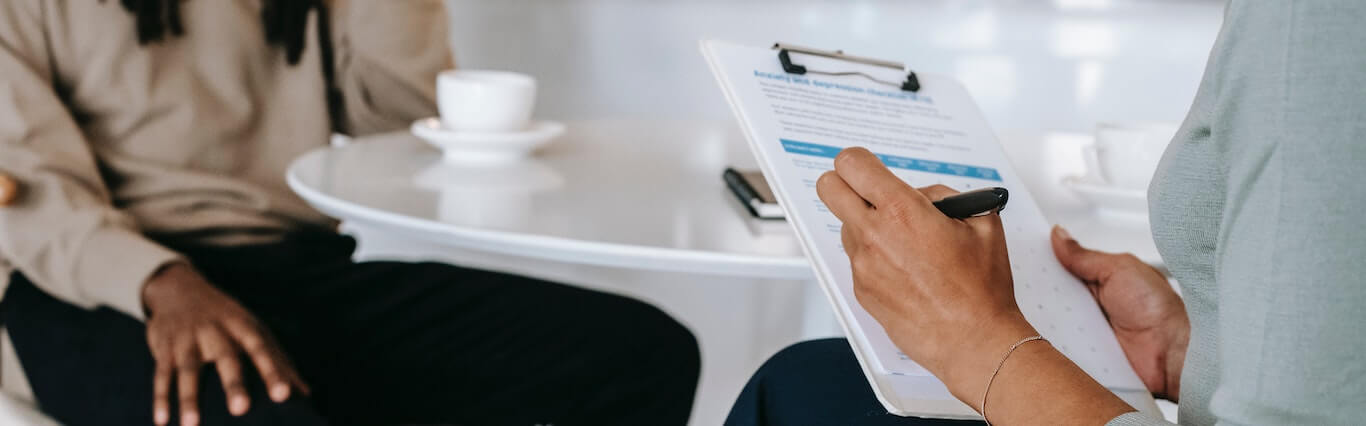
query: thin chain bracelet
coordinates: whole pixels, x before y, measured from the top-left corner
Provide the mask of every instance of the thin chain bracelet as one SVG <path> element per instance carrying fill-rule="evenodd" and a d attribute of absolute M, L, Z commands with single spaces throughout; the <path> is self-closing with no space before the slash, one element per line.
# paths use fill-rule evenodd
<path fill-rule="evenodd" d="M 995 378 L 1004 365 L 1007 360 L 1014 351 L 1023 344 L 1033 341 L 1041 341 L 1048 342 L 1040 335 L 1035 335 L 1023 339 L 1010 346 L 994 370 L 989 378 L 988 383 L 983 396 L 981 406 L 981 412 L 984 421 L 989 426 L 991 424 L 986 415 L 986 409 L 987 399 L 992 384 Z"/>

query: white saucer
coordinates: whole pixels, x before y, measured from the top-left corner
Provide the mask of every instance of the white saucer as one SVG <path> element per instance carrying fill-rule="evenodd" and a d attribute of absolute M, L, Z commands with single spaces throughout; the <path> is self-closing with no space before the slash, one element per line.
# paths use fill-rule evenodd
<path fill-rule="evenodd" d="M 1146 216 L 1148 211 L 1147 196 L 1146 190 L 1123 188 L 1114 186 L 1104 183 L 1093 177 L 1069 176 L 1062 180 L 1063 185 L 1069 188 L 1098 209 L 1109 210 L 1119 213 L 1133 214 Z"/>
<path fill-rule="evenodd" d="M 479 132 L 457 131 L 445 128 L 437 117 L 416 120 L 411 127 L 411 132 L 416 136 L 441 150 L 445 161 L 451 163 L 482 164 L 514 162 L 526 157 L 536 149 L 542 147 L 564 133 L 566 126 L 560 122 L 550 121 L 539 121 L 531 123 L 526 130 L 514 132 Z"/>

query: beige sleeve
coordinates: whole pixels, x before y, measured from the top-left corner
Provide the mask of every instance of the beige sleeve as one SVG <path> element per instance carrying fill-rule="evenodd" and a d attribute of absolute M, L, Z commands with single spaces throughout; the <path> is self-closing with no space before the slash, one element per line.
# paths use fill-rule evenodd
<path fill-rule="evenodd" d="M 141 236 L 133 220 L 114 207 L 92 150 L 62 100 L 56 95 L 45 39 L 45 20 L 40 5 L 30 0 L 8 0 L 0 3 L 0 171 L 16 179 L 22 190 L 14 204 L 0 209 L 0 256 L 46 292 L 71 304 L 87 307 L 105 304 L 140 319 L 144 316 L 139 293 L 147 278 L 164 264 L 180 258 L 177 254 Z"/>
<path fill-rule="evenodd" d="M 442 0 L 334 0 L 331 15 L 338 86 L 345 100 L 348 134 L 359 135 L 404 129 L 417 119 L 435 115 L 435 80 L 438 73 L 454 66 L 448 38 L 448 16 Z"/>

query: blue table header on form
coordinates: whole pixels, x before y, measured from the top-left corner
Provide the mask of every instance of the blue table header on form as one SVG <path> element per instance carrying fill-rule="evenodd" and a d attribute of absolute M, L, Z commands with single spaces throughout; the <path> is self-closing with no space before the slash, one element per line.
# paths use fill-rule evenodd
<path fill-rule="evenodd" d="M 904 157 L 880 154 L 875 153 L 883 163 L 889 167 L 925 172 L 990 180 L 1000 182 L 1000 175 L 996 169 L 983 167 Z M 780 139 L 784 150 L 789 153 L 828 158 L 835 158 L 842 148 L 837 147 L 783 139 Z"/>

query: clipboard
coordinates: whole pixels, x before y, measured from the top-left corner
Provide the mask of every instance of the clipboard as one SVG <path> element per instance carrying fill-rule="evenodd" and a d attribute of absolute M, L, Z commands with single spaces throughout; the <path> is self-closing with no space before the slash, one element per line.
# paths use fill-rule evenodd
<path fill-rule="evenodd" d="M 778 59 L 784 71 L 795 75 L 815 74 L 833 76 L 857 75 L 880 84 L 896 87 L 908 92 L 918 92 L 921 87 L 916 73 L 899 62 L 877 59 L 846 54 L 841 50 L 830 51 L 787 44 L 779 42 L 774 44 L 772 49 L 777 51 Z M 836 59 L 853 63 L 900 70 L 906 73 L 905 79 L 898 83 L 884 80 L 864 72 L 856 70 L 836 71 L 826 71 L 812 70 L 803 65 L 796 64 L 790 57 L 793 52 L 815 56 Z"/>
<path fill-rule="evenodd" d="M 864 311 L 853 296 L 848 259 L 839 247 L 839 223 L 814 194 L 814 181 L 843 146 L 867 146 L 897 175 L 920 187 L 938 178 L 963 191 L 964 186 L 998 184 L 1012 188 L 1012 212 L 1002 217 L 1007 223 L 1007 240 L 1016 274 L 1016 293 L 1026 317 L 1066 355 L 1113 392 L 1142 412 L 1159 413 L 1154 400 L 1134 373 L 1089 291 L 1058 265 L 1047 239 L 1049 226 L 1037 204 L 1015 174 L 1004 152 L 965 88 L 951 77 L 913 72 L 900 63 L 778 43 L 767 49 L 742 46 L 719 41 L 702 41 L 702 51 L 803 248 L 876 397 L 894 415 L 958 419 L 983 419 L 971 407 L 953 397 L 942 383 L 899 351 L 872 317 Z M 1059 330 L 1056 326 L 1071 316 L 1104 329 Z M 1056 281 L 1052 289 L 1024 290 L 1022 280 L 1040 278 L 1036 285 Z M 1069 305 L 1044 306 L 1051 297 Z M 1039 271 L 1018 270 L 1025 263 Z M 901 137 L 901 132 L 924 133 Z M 1037 308 L 1022 305 L 1038 301 Z"/>

